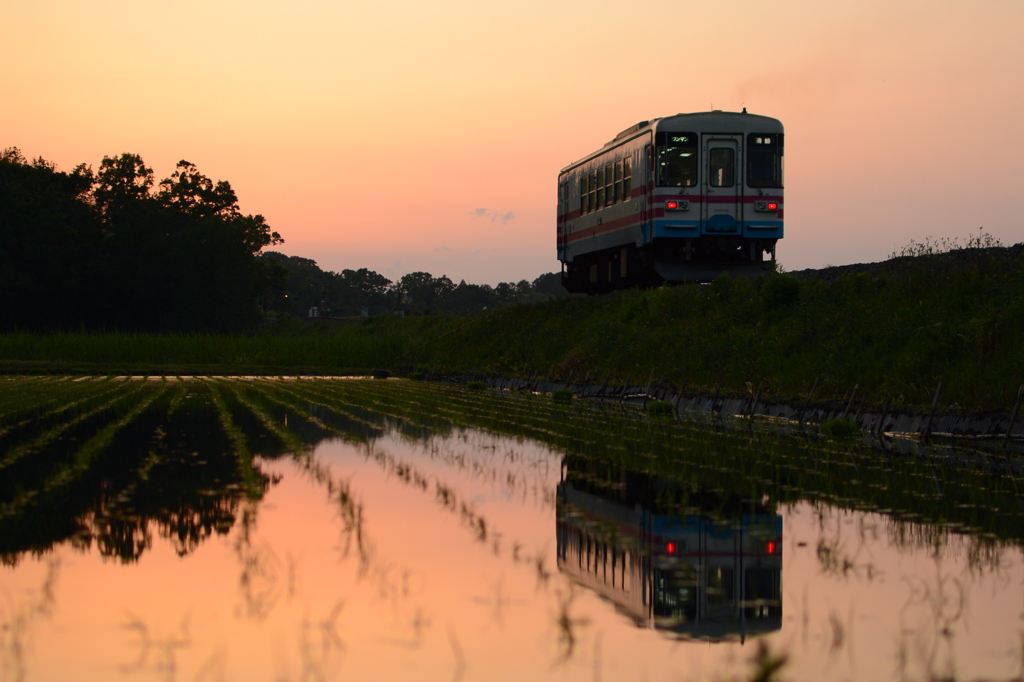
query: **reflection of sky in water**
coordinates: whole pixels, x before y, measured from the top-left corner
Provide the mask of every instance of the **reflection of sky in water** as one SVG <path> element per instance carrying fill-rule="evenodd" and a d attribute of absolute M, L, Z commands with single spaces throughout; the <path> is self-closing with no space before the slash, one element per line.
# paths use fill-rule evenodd
<path fill-rule="evenodd" d="M 41 556 L 24 556 L 16 566 L 0 567 L 0 679 L 50 680 L 55 679 L 238 679 L 693 680 L 746 675 L 758 638 L 718 643 L 676 641 L 650 624 L 640 627 L 611 603 L 557 571 L 556 490 L 561 474 L 560 456 L 539 445 L 466 430 L 422 442 L 389 435 L 366 447 L 323 441 L 312 453 L 316 466 L 300 467 L 291 459 L 259 462 L 264 472 L 281 477 L 255 507 L 240 506 L 251 515 L 247 531 L 239 519 L 227 534 L 212 536 L 183 558 L 159 535 L 134 565 L 102 559 L 95 548 L 80 553 L 67 542 Z M 782 518 L 782 627 L 764 637 L 774 651 L 790 652 L 790 679 L 885 679 L 955 673 L 958 678 L 1006 678 L 1020 673 L 1023 569 L 1017 549 L 982 557 L 967 537 L 927 534 L 879 515 L 799 504 L 775 510 Z M 342 490 L 350 492 L 353 505 L 337 503 Z"/>

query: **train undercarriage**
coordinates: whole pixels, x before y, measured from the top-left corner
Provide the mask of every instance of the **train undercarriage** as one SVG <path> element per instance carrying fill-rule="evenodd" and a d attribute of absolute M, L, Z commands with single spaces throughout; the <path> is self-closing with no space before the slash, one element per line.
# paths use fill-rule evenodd
<path fill-rule="evenodd" d="M 577 256 L 573 261 L 563 263 L 562 282 L 568 292 L 594 294 L 634 287 L 647 287 L 688 282 L 710 282 L 724 271 L 736 276 L 756 277 L 774 269 L 776 239 L 749 239 L 737 236 L 715 236 L 687 239 L 656 239 L 650 244 L 643 247 L 630 246 L 618 247 Z"/>

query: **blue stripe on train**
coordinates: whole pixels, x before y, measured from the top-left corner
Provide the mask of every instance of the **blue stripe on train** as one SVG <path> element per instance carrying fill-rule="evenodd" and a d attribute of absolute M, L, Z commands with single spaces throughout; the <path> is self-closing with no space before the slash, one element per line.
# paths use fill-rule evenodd
<path fill-rule="evenodd" d="M 710 221 L 706 223 L 699 220 L 685 220 L 659 219 L 654 221 L 654 238 L 692 238 L 702 235 L 740 235 L 747 238 L 762 239 L 779 239 L 783 237 L 783 221 L 750 221 L 736 222 L 728 225 L 721 221 Z M 648 233 L 645 229 L 644 233 L 645 241 L 649 241 Z"/>

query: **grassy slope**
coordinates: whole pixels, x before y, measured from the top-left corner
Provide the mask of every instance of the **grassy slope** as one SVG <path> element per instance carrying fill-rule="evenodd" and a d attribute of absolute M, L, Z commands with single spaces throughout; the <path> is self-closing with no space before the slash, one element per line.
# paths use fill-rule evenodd
<path fill-rule="evenodd" d="M 374 367 L 421 366 L 450 370 L 531 374 L 536 371 L 567 377 L 589 373 L 592 379 L 644 382 L 650 374 L 698 389 L 746 392 L 749 383 L 781 396 L 802 396 L 818 377 L 818 398 L 836 397 L 859 383 L 873 401 L 891 393 L 901 397 L 896 403 L 929 404 L 937 382 L 944 382 L 942 403 L 972 409 L 1004 408 L 1012 404 L 1018 387 L 1024 380 L 1024 258 L 1007 258 L 1004 251 L 973 253 L 969 259 L 955 253 L 898 260 L 875 272 L 849 272 L 830 279 L 774 275 L 756 280 L 721 278 L 711 285 L 665 288 L 496 309 L 474 317 L 376 318 L 355 325 L 277 323 L 254 337 L 162 337 L 119 335 L 0 335 L 0 364 L 10 370 L 41 368 L 85 371 L 285 373 L 362 371 Z"/>
<path fill-rule="evenodd" d="M 711 285 L 624 292 L 604 298 L 564 300 L 536 306 L 502 309 L 414 354 L 418 361 L 510 372 L 527 365 L 546 371 L 554 364 L 556 375 L 590 372 L 593 379 L 610 373 L 620 381 L 644 382 L 652 372 L 670 382 L 710 390 L 746 391 L 748 382 L 779 396 L 803 396 L 817 377 L 820 398 L 836 397 L 859 383 L 875 401 L 892 392 L 906 404 L 929 404 L 938 381 L 943 381 L 943 405 L 957 403 L 966 408 L 994 408 L 1012 405 L 1018 387 L 1024 380 L 1024 261 L 993 252 L 977 254 L 965 264 L 953 254 L 906 259 L 876 273 L 847 273 L 830 280 L 777 275 L 757 280 L 720 279 Z"/>

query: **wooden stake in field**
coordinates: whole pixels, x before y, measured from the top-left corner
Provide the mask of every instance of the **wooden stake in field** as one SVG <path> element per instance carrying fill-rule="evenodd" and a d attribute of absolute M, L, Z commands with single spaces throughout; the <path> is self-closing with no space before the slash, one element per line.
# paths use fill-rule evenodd
<path fill-rule="evenodd" d="M 889 408 L 891 404 L 893 396 L 890 394 L 888 397 L 882 412 L 880 420 L 877 427 L 877 432 L 879 436 L 883 436 L 884 430 L 885 420 L 887 416 Z"/>
<path fill-rule="evenodd" d="M 930 413 L 923 432 L 923 437 L 926 441 L 930 436 L 931 428 L 934 416 L 940 396 L 942 387 L 942 383 L 941 380 L 938 384 L 937 389 L 932 402 Z"/>
<path fill-rule="evenodd" d="M 818 381 L 818 377 L 816 377 L 814 381 L 810 390 L 803 409 L 802 409 L 798 419 L 798 423 L 801 429 L 802 428 L 805 415 L 808 408 L 815 392 Z"/>
<path fill-rule="evenodd" d="M 1002 444 L 1002 448 L 1006 448 L 1010 439 L 1012 431 L 1024 394 L 1024 383 L 1019 388 L 1016 401 L 1013 409 L 1011 415 Z"/>
<path fill-rule="evenodd" d="M 855 386 L 852 392 L 844 410 L 841 417 L 842 420 L 845 420 L 855 397 L 859 388 L 859 384 L 855 384 Z"/>
<path fill-rule="evenodd" d="M 754 423 L 754 417 L 758 404 L 762 389 L 762 385 L 759 385 L 752 404 L 750 410 L 748 417 L 749 421 L 749 427 L 750 431 L 753 431 Z"/>
<path fill-rule="evenodd" d="M 620 394 L 620 407 L 624 403 L 626 392 L 628 388 L 631 378 L 631 374 L 628 374 L 626 382 L 624 385 Z"/>

